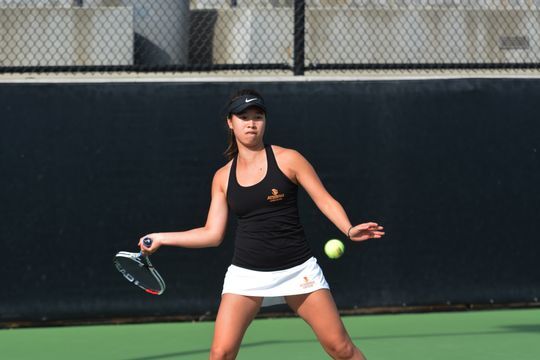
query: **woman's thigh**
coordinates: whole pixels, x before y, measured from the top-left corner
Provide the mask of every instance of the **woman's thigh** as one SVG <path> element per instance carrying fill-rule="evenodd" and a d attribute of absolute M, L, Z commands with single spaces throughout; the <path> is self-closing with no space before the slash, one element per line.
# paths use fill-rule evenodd
<path fill-rule="evenodd" d="M 287 296 L 286 300 L 289 306 L 312 327 L 318 338 L 322 340 L 338 337 L 349 339 L 349 337 L 344 326 L 330 291 L 326 289 L 322 289 L 311 293 L 299 295 Z"/>
<path fill-rule="evenodd" d="M 227 353 L 237 353 L 246 330 L 259 310 L 262 302 L 262 298 L 256 297 L 251 297 L 233 294 L 223 294 L 216 319 L 212 347 L 213 350 Z"/>

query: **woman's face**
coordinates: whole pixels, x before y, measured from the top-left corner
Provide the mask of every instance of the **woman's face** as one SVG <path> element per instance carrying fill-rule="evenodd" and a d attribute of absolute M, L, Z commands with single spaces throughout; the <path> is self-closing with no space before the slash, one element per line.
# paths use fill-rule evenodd
<path fill-rule="evenodd" d="M 257 107 L 251 107 L 238 114 L 233 114 L 227 120 L 229 128 L 233 131 L 237 141 L 247 146 L 252 146 L 263 142 L 263 135 L 264 135 L 266 119 L 264 111 Z"/>

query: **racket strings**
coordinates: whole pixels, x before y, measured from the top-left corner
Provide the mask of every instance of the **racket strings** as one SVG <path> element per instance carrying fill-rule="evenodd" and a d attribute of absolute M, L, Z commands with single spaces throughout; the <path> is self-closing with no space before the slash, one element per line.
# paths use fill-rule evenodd
<path fill-rule="evenodd" d="M 121 252 L 115 256 L 114 263 L 119 272 L 129 281 L 151 294 L 158 295 L 164 292 L 165 288 L 165 283 L 157 271 L 152 265 L 148 258 L 140 254 Z"/>

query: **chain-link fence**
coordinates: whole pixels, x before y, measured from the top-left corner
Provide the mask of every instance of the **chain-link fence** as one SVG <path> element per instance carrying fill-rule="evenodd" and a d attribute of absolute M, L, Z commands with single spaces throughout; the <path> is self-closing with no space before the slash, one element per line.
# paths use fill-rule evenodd
<path fill-rule="evenodd" d="M 540 0 L 190 0 L 0 0 L 0 71 L 4 73 L 76 71 L 177 71 L 192 72 L 230 70 L 246 72 L 255 71 L 281 70 L 299 75 L 309 72 L 336 70 L 342 71 L 370 69 L 433 69 L 540 68 Z"/>

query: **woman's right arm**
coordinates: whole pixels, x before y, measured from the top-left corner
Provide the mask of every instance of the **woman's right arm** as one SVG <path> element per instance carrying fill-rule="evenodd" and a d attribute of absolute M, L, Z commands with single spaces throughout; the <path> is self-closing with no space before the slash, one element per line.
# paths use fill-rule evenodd
<path fill-rule="evenodd" d="M 206 223 L 203 227 L 195 228 L 190 230 L 177 232 L 154 233 L 146 235 L 140 239 L 139 246 L 144 254 L 150 254 L 156 251 L 162 245 L 174 246 L 190 248 L 194 248 L 215 247 L 221 244 L 225 233 L 228 216 L 228 209 L 225 186 L 228 178 L 228 167 L 226 166 L 217 171 L 213 179 L 211 193 L 211 202 Z M 152 246 L 149 248 L 142 246 L 142 239 L 149 237 L 153 240 Z"/>

